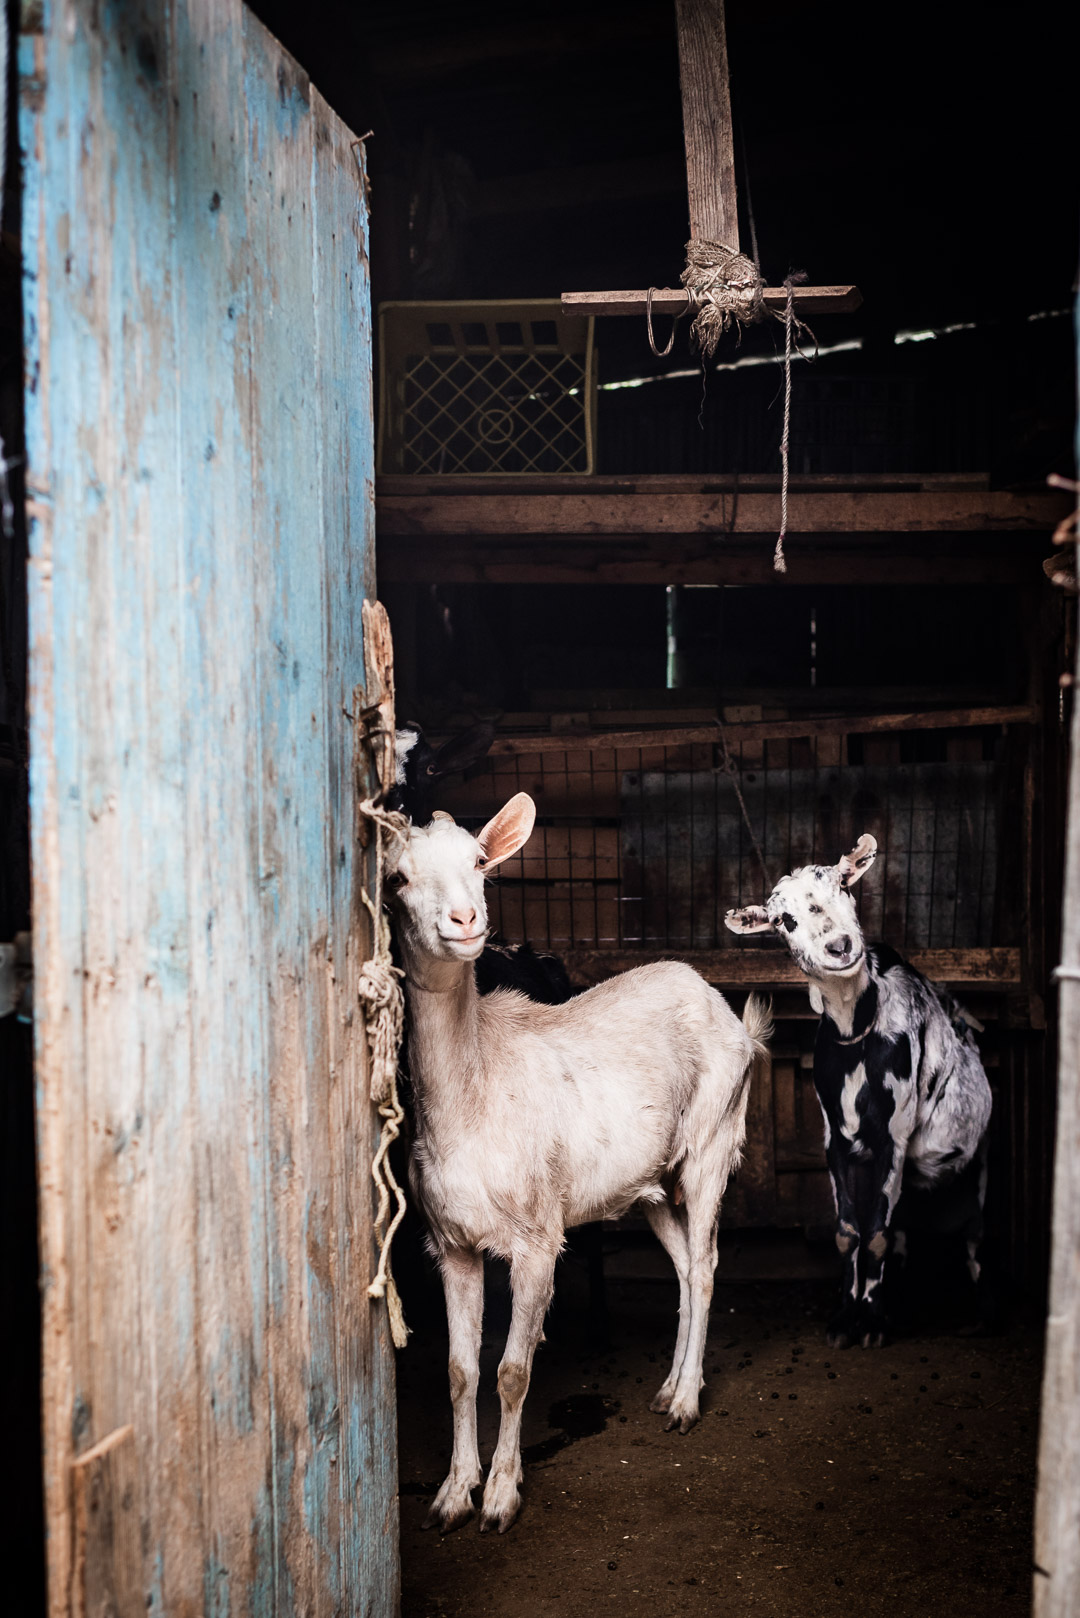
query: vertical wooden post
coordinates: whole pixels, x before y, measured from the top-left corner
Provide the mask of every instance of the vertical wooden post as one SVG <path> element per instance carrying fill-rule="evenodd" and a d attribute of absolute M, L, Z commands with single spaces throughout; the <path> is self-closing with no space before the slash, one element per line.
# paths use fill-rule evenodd
<path fill-rule="evenodd" d="M 1059 997 L 1058 1095 L 1052 1238 L 1051 1285 L 1043 1389 L 1035 1531 L 1034 1618 L 1076 1618 L 1080 1611 L 1080 1265 L 1077 1258 L 1080 1247 L 1080 704 L 1074 701 L 1066 840 L 1066 861 Z"/>
<path fill-rule="evenodd" d="M 718 242 L 738 252 L 739 236 L 733 138 L 723 0 L 676 0 L 676 6 L 691 239 Z"/>

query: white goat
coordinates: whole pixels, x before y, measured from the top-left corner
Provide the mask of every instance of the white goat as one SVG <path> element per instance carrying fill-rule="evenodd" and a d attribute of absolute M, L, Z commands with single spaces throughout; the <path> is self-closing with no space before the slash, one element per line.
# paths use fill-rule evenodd
<path fill-rule="evenodd" d="M 406 979 L 416 1135 L 410 1168 L 412 1187 L 427 1219 L 446 1294 L 454 1442 L 451 1467 L 424 1524 L 449 1530 L 473 1515 L 472 1491 L 482 1479 L 476 1436 L 476 1399 L 483 1304 L 483 1253 L 509 1260 L 513 1293 L 512 1321 L 498 1376 L 502 1424 L 483 1498 L 482 1529 L 507 1530 L 520 1509 L 522 1408 L 566 1230 L 580 1223 L 621 1214 L 638 1201 L 673 1261 L 680 1284 L 679 1326 L 672 1370 L 650 1406 L 668 1415 L 667 1427 L 687 1432 L 698 1419 L 703 1357 L 716 1258 L 716 1228 L 721 1198 L 742 1146 L 750 1065 L 769 1033 L 767 1009 L 751 996 L 741 1023 L 722 997 L 691 968 L 676 962 L 649 964 L 613 978 L 564 1005 L 543 1005 L 507 989 L 480 998 L 472 969 L 487 936 L 484 873 L 516 853 L 532 832 L 536 806 L 519 793 L 475 837 L 443 815 L 401 841 L 389 881 Z"/>

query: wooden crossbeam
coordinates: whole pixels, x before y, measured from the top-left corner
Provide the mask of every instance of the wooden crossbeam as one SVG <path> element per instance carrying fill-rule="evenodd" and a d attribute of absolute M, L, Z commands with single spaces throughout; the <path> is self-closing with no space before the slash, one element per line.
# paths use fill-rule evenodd
<path fill-rule="evenodd" d="M 648 294 L 646 289 L 622 291 L 564 292 L 561 298 L 562 312 L 567 315 L 621 316 L 646 314 Z M 800 316 L 852 312 L 861 306 L 863 299 L 858 287 L 851 285 L 833 286 L 803 286 L 794 288 L 794 308 Z M 688 310 L 687 293 L 682 289 L 655 289 L 652 296 L 652 313 L 679 318 Z M 782 312 L 786 304 L 786 288 L 764 288 L 763 298 L 766 308 Z"/>
<path fill-rule="evenodd" d="M 680 70 L 690 232 L 691 239 L 720 243 L 737 252 L 740 246 L 727 47 L 723 0 L 675 0 Z M 612 315 L 644 315 L 647 305 L 647 290 L 568 292 L 562 294 L 563 314 Z M 852 312 L 863 302 L 856 286 L 796 287 L 794 297 L 795 311 L 801 316 Z M 681 316 L 689 308 L 685 291 L 667 288 L 654 291 L 651 310 L 658 315 Z M 786 288 L 766 288 L 763 295 L 766 307 L 781 313 L 786 303 Z"/>

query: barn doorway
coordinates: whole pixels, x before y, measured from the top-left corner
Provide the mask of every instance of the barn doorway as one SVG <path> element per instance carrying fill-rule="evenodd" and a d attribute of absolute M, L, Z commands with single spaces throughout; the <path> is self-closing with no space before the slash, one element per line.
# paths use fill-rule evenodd
<path fill-rule="evenodd" d="M 977 1613 L 1026 1613 L 1055 1092 L 1055 954 L 1058 929 L 1072 608 L 1041 567 L 1065 503 L 1044 481 L 1071 466 L 1070 249 L 1047 207 L 1040 267 L 1008 314 L 964 270 L 995 231 L 988 165 L 964 157 L 999 139 L 961 58 L 974 47 L 986 72 L 1051 108 L 1039 75 L 944 22 L 931 58 L 912 40 L 876 60 L 871 97 L 860 31 L 819 18 L 813 82 L 775 51 L 774 19 L 728 4 L 741 226 L 776 283 L 796 264 L 821 283 L 858 282 L 863 308 L 813 319 L 819 358 L 793 370 L 787 575 L 770 568 L 779 498 L 783 333 L 754 326 L 704 367 L 680 336 L 669 358 L 650 355 L 643 320 L 567 313 L 558 296 L 567 288 L 673 286 L 685 234 L 686 178 L 674 18 L 669 7 L 455 11 L 365 12 L 348 74 L 313 21 L 299 44 L 373 138 L 374 292 L 380 307 L 379 588 L 394 627 L 399 716 L 421 722 L 435 743 L 482 719 L 497 729 L 490 755 L 444 788 L 438 804 L 472 828 L 520 788 L 539 805 L 537 834 L 491 889 L 500 936 L 558 956 L 578 989 L 664 954 L 691 960 L 738 1006 L 752 984 L 770 989 L 778 1022 L 770 1060 L 754 1074 L 746 1158 L 725 1202 L 707 1373 L 709 1410 L 697 1437 L 673 1446 L 646 1408 L 648 1387 L 670 1351 L 676 1293 L 664 1255 L 635 1218 L 570 1241 L 525 1420 L 527 1510 L 506 1542 L 419 1532 L 449 1448 L 443 1303 L 415 1223 L 399 1243 L 398 1269 L 413 1337 L 398 1361 L 404 1611 L 705 1612 L 740 1599 L 765 1611 L 847 1611 L 853 1598 L 913 1612 L 932 1596 Z M 933 1277 L 934 1299 L 882 1353 L 838 1355 L 822 1339 L 835 1277 L 832 1201 L 812 1080 L 815 1016 L 782 948 L 734 949 L 722 915 L 807 859 L 834 859 L 866 830 L 878 838 L 879 866 L 860 894 L 862 924 L 953 989 L 976 1019 L 995 1098 L 988 1211 L 1001 1295 L 1001 1326 L 975 1337 L 954 1275 Z M 490 1272 L 480 1434 L 494 1442 L 494 1372 L 506 1326 L 505 1277 Z M 933 241 L 942 273 L 929 282 L 899 268 L 896 238 Z M 909 109 L 914 85 L 934 113 L 914 151 Z"/>

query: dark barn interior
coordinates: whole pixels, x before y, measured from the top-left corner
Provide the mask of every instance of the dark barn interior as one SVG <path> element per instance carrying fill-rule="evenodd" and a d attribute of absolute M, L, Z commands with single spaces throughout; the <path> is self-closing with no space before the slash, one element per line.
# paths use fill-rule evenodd
<path fill-rule="evenodd" d="M 559 956 L 579 989 L 642 961 L 679 955 L 740 1006 L 751 987 L 770 992 L 777 1024 L 770 1057 L 755 1067 L 745 1159 L 724 1203 L 704 1421 L 686 1440 L 662 1432 L 646 1401 L 674 1338 L 676 1282 L 642 1219 L 630 1217 L 571 1238 L 525 1416 L 526 1512 L 508 1537 L 419 1532 L 450 1447 L 442 1295 L 412 1214 L 394 1255 L 412 1338 L 398 1358 L 403 1609 L 407 1618 L 460 1614 L 771 1614 L 910 1613 L 943 1601 L 961 1618 L 1028 1613 L 1042 1334 L 1050 1248 L 1059 944 L 1075 601 L 1042 567 L 1067 502 L 1045 480 L 1074 476 L 1076 190 L 1064 22 L 1056 11 L 1020 28 L 1009 8 L 917 8 L 890 19 L 862 8 L 726 5 L 741 237 L 773 287 L 797 269 L 816 286 L 858 286 L 858 309 L 812 315 L 792 369 L 787 573 L 774 573 L 784 389 L 782 320 L 749 327 L 703 363 L 679 323 L 669 357 L 650 353 L 644 317 L 563 314 L 564 291 L 676 286 L 689 228 L 679 63 L 672 1 L 396 4 L 253 6 L 367 146 L 380 418 L 376 495 L 379 591 L 394 629 L 398 713 L 437 739 L 490 719 L 496 745 L 437 801 L 473 830 L 519 789 L 538 802 L 537 833 L 490 890 L 499 936 Z M 859 890 L 861 923 L 954 991 L 976 1018 L 994 1097 L 987 1218 L 998 1316 L 978 1330 L 965 1282 L 925 1252 L 926 1291 L 882 1352 L 829 1351 L 823 1329 L 835 1284 L 834 1209 L 811 1070 L 816 1021 L 801 978 L 776 940 L 735 945 L 722 920 L 799 864 L 837 859 L 865 831 L 878 838 L 878 868 Z M 505 1275 L 491 1265 L 482 1368 L 481 1451 L 495 1432 L 494 1370 L 506 1329 Z"/>

